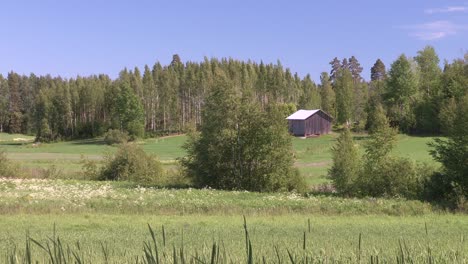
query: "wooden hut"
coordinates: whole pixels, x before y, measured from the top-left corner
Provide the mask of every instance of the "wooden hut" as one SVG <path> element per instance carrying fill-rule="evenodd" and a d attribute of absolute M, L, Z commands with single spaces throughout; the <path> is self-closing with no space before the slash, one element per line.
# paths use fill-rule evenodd
<path fill-rule="evenodd" d="M 327 134 L 331 131 L 332 123 L 332 117 L 328 114 L 320 109 L 310 110 L 303 110 L 301 109 L 286 118 L 289 124 L 289 132 L 296 136 L 307 137 L 316 135 Z"/>

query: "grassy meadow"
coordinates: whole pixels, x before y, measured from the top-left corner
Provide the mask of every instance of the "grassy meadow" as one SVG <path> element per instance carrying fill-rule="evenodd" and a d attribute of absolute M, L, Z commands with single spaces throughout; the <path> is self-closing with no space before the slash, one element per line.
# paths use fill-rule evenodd
<path fill-rule="evenodd" d="M 437 216 L 433 215 L 400 217 L 388 216 L 357 216 L 343 217 L 311 216 L 293 214 L 277 216 L 247 216 L 247 226 L 252 249 L 252 263 L 302 263 L 305 255 L 310 263 L 356 263 L 360 262 L 369 263 L 377 258 L 383 263 L 396 263 L 399 256 L 404 260 L 399 263 L 443 263 L 466 263 L 468 248 L 465 238 L 468 233 L 467 217 L 454 215 Z M 152 240 L 146 224 L 152 225 L 161 263 L 175 263 L 173 255 L 175 250 L 178 259 L 182 248 L 186 259 L 191 259 L 193 263 L 247 263 L 246 243 L 242 216 L 212 216 L 202 215 L 180 216 L 140 215 L 103 215 L 87 214 L 79 215 L 21 215 L 1 217 L 0 222 L 3 228 L 0 237 L 0 250 L 11 256 L 12 248 L 17 247 L 16 255 L 22 256 L 27 229 L 30 237 L 45 245 L 48 237 L 52 237 L 54 223 L 61 242 L 79 253 L 86 263 L 136 263 L 136 257 L 144 258 L 144 243 Z M 36 259 L 49 259 L 44 251 L 32 243 L 32 252 Z M 219 246 L 217 261 L 211 262 L 212 248 L 214 243 Z M 77 242 L 81 250 L 77 250 Z"/>
<path fill-rule="evenodd" d="M 47 144 L 33 144 L 33 137 L 21 135 L 10 135 L 2 133 L 0 137 L 0 149 L 3 149 L 11 160 L 19 161 L 26 174 L 33 176 L 40 170 L 53 169 L 53 173 L 62 178 L 77 178 L 82 166 L 82 159 L 101 160 L 105 152 L 113 152 L 116 148 L 105 144 L 101 138 L 69 141 Z M 331 164 L 331 149 L 338 134 L 333 133 L 322 137 L 304 139 L 298 138 L 293 138 L 293 145 L 296 160 L 295 164 L 311 186 L 330 182 L 326 177 L 327 171 Z M 176 167 L 176 159 L 182 157 L 185 153 L 182 146 L 186 140 L 186 135 L 182 135 L 142 140 L 139 143 L 146 152 L 156 154 L 167 168 Z M 404 135 L 399 135 L 398 144 L 394 151 L 396 155 L 410 158 L 417 161 L 430 163 L 436 165 L 429 153 L 427 143 L 431 141 L 433 137 L 416 137 Z M 361 146 L 366 141 L 366 135 L 354 134 L 355 142 Z"/>
<path fill-rule="evenodd" d="M 22 135 L 0 134 L 0 147 L 31 176 L 44 169 L 56 176 L 47 179 L 28 177 L 22 179 L 0 178 L 0 263 L 51 263 L 55 255 L 47 253 L 47 246 L 64 259 L 52 263 L 332 263 L 467 263 L 468 218 L 461 214 L 452 214 L 425 202 L 401 199 L 365 198 L 361 199 L 337 197 L 331 194 L 312 194 L 304 196 L 293 193 L 260 193 L 187 188 L 183 189 L 157 188 L 125 182 L 100 182 L 84 180 L 81 170 L 83 159 L 101 160 L 104 153 L 116 151 L 115 147 L 105 145 L 102 139 L 80 140 L 39 145 L 33 144 L 33 138 Z M 331 149 L 338 134 L 331 134 L 322 137 L 306 139 L 294 138 L 293 143 L 296 165 L 312 187 L 330 182 L 325 176 L 331 164 Z M 144 140 L 138 143 L 148 152 L 156 154 L 167 169 L 177 167 L 176 159 L 184 155 L 183 145 L 186 135 Z M 400 135 L 394 154 L 437 165 L 428 154 L 428 144 L 433 138 Z M 355 134 L 356 144 L 362 146 L 367 136 Z M 243 225 L 243 216 L 247 218 L 248 240 Z M 153 241 L 147 225 L 152 225 L 155 236 Z M 56 249 L 60 245 L 63 251 Z"/>

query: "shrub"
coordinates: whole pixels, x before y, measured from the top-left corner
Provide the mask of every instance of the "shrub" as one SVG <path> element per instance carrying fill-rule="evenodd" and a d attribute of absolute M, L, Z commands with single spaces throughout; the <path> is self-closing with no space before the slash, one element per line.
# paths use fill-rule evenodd
<path fill-rule="evenodd" d="M 181 160 L 186 173 L 194 179 L 194 183 L 200 187 L 210 187 L 220 189 L 257 191 L 261 192 L 282 191 L 304 188 L 295 184 L 302 184 L 293 166 L 294 162 L 293 157 L 291 138 L 287 130 L 286 122 L 280 108 L 276 106 L 270 106 L 264 109 L 250 98 L 239 96 L 229 82 L 217 85 L 208 98 L 202 113 L 202 120 L 199 134 L 192 134 L 185 146 L 188 155 Z"/>
<path fill-rule="evenodd" d="M 12 177 L 19 176 L 20 172 L 20 168 L 19 168 L 18 164 L 14 163 L 7 158 L 6 153 L 2 150 L 0 150 L 0 177 Z"/>
<path fill-rule="evenodd" d="M 109 129 L 104 136 L 104 141 L 109 145 L 118 144 L 127 143 L 129 139 L 129 136 L 127 132 L 118 130 L 119 129 Z"/>
<path fill-rule="evenodd" d="M 353 193 L 353 186 L 359 173 L 360 169 L 360 163 L 358 155 L 358 151 L 352 139 L 352 136 L 348 128 L 345 128 L 338 138 L 336 145 L 332 149 L 332 156 L 333 164 L 328 173 L 329 178 L 332 180 L 335 187 L 337 191 L 343 194 L 349 195 Z"/>
<path fill-rule="evenodd" d="M 407 158 L 393 157 L 388 157 L 384 160 L 382 160 L 373 166 L 367 166 L 363 169 L 362 174 L 357 183 L 356 187 L 361 195 L 378 197 L 381 196 L 391 197 L 395 196 L 399 196 L 412 199 L 420 198 L 424 188 L 424 182 L 433 174 L 434 170 L 433 168 L 425 164 L 419 164 Z"/>
<path fill-rule="evenodd" d="M 103 166 L 100 172 L 99 179 L 102 180 L 129 181 L 146 184 L 160 184 L 163 179 L 163 169 L 161 164 L 154 155 L 146 154 L 142 148 L 135 144 L 127 143 L 121 145 L 115 154 L 110 154 L 106 155 Z"/>

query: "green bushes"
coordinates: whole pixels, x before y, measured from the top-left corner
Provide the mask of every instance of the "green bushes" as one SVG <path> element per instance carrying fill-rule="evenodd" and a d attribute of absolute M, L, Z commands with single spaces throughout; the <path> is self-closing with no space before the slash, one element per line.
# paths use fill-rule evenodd
<path fill-rule="evenodd" d="M 4 151 L 2 150 L 0 150 L 0 177 L 17 177 L 20 172 L 19 166 L 8 159 Z"/>
<path fill-rule="evenodd" d="M 122 144 L 115 154 L 109 154 L 105 156 L 104 164 L 98 172 L 98 179 L 103 180 L 125 181 L 129 181 L 147 184 L 158 184 L 162 182 L 164 174 L 164 172 L 161 164 L 154 155 L 146 154 L 143 149 L 135 144 Z M 93 166 L 89 166 L 89 170 L 94 170 Z"/>
<path fill-rule="evenodd" d="M 338 192 L 345 195 L 360 196 L 387 197 L 392 197 L 399 196 L 413 199 L 422 198 L 424 191 L 424 185 L 434 172 L 434 169 L 424 164 L 417 164 L 411 160 L 406 158 L 394 157 L 390 154 L 396 142 L 396 129 L 391 128 L 381 106 L 377 106 L 372 117 L 374 121 L 370 131 L 370 138 L 365 145 L 365 153 L 362 157 L 362 162 L 357 154 L 357 150 L 352 139 L 349 131 L 345 129 L 338 139 L 337 143 L 333 149 L 333 165 L 329 172 L 329 176 L 332 180 Z"/>
<path fill-rule="evenodd" d="M 185 146 L 188 155 L 182 159 L 182 164 L 187 174 L 191 176 L 197 186 L 231 190 L 244 190 L 266 192 L 278 191 L 303 190 L 305 185 L 303 179 L 295 172 L 291 138 L 288 133 L 283 110 L 276 106 L 269 106 L 265 109 L 248 97 L 239 95 L 228 81 L 219 84 L 209 97 L 203 110 L 200 133 L 193 134 Z"/>
<path fill-rule="evenodd" d="M 108 132 L 105 133 L 104 138 L 105 143 L 109 145 L 127 143 L 129 140 L 129 136 L 128 132 L 119 130 L 117 129 L 109 129 Z"/>

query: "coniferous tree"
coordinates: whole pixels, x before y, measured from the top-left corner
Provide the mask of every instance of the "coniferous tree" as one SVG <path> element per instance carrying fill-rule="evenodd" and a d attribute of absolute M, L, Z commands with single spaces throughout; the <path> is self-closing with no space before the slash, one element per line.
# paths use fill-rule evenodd
<path fill-rule="evenodd" d="M 377 59 L 377 60 L 371 68 L 371 81 L 381 81 L 385 80 L 386 76 L 386 71 L 384 63 L 379 59 Z"/>
<path fill-rule="evenodd" d="M 335 92 L 333 91 L 329 76 L 326 72 L 322 72 L 320 79 L 321 79 L 321 87 L 320 91 L 321 101 L 321 109 L 334 117 L 336 116 L 335 101 Z"/>
<path fill-rule="evenodd" d="M 342 67 L 340 60 L 336 57 L 329 63 L 331 65 L 332 69 L 330 72 L 330 80 L 333 84 L 334 83 L 337 77 L 339 71 Z"/>
<path fill-rule="evenodd" d="M 361 82 L 362 80 L 361 74 L 363 70 L 363 68 L 358 61 L 353 55 L 349 60 L 348 67 L 352 75 L 354 83 L 357 84 Z"/>
<path fill-rule="evenodd" d="M 332 149 L 332 158 L 333 164 L 328 173 L 329 178 L 332 180 L 334 185 L 338 192 L 347 195 L 351 195 L 355 193 L 354 187 L 356 181 L 359 176 L 360 170 L 360 158 L 358 154 L 358 150 L 353 141 L 351 131 L 347 128 L 345 128 L 337 139 L 336 143 Z"/>

